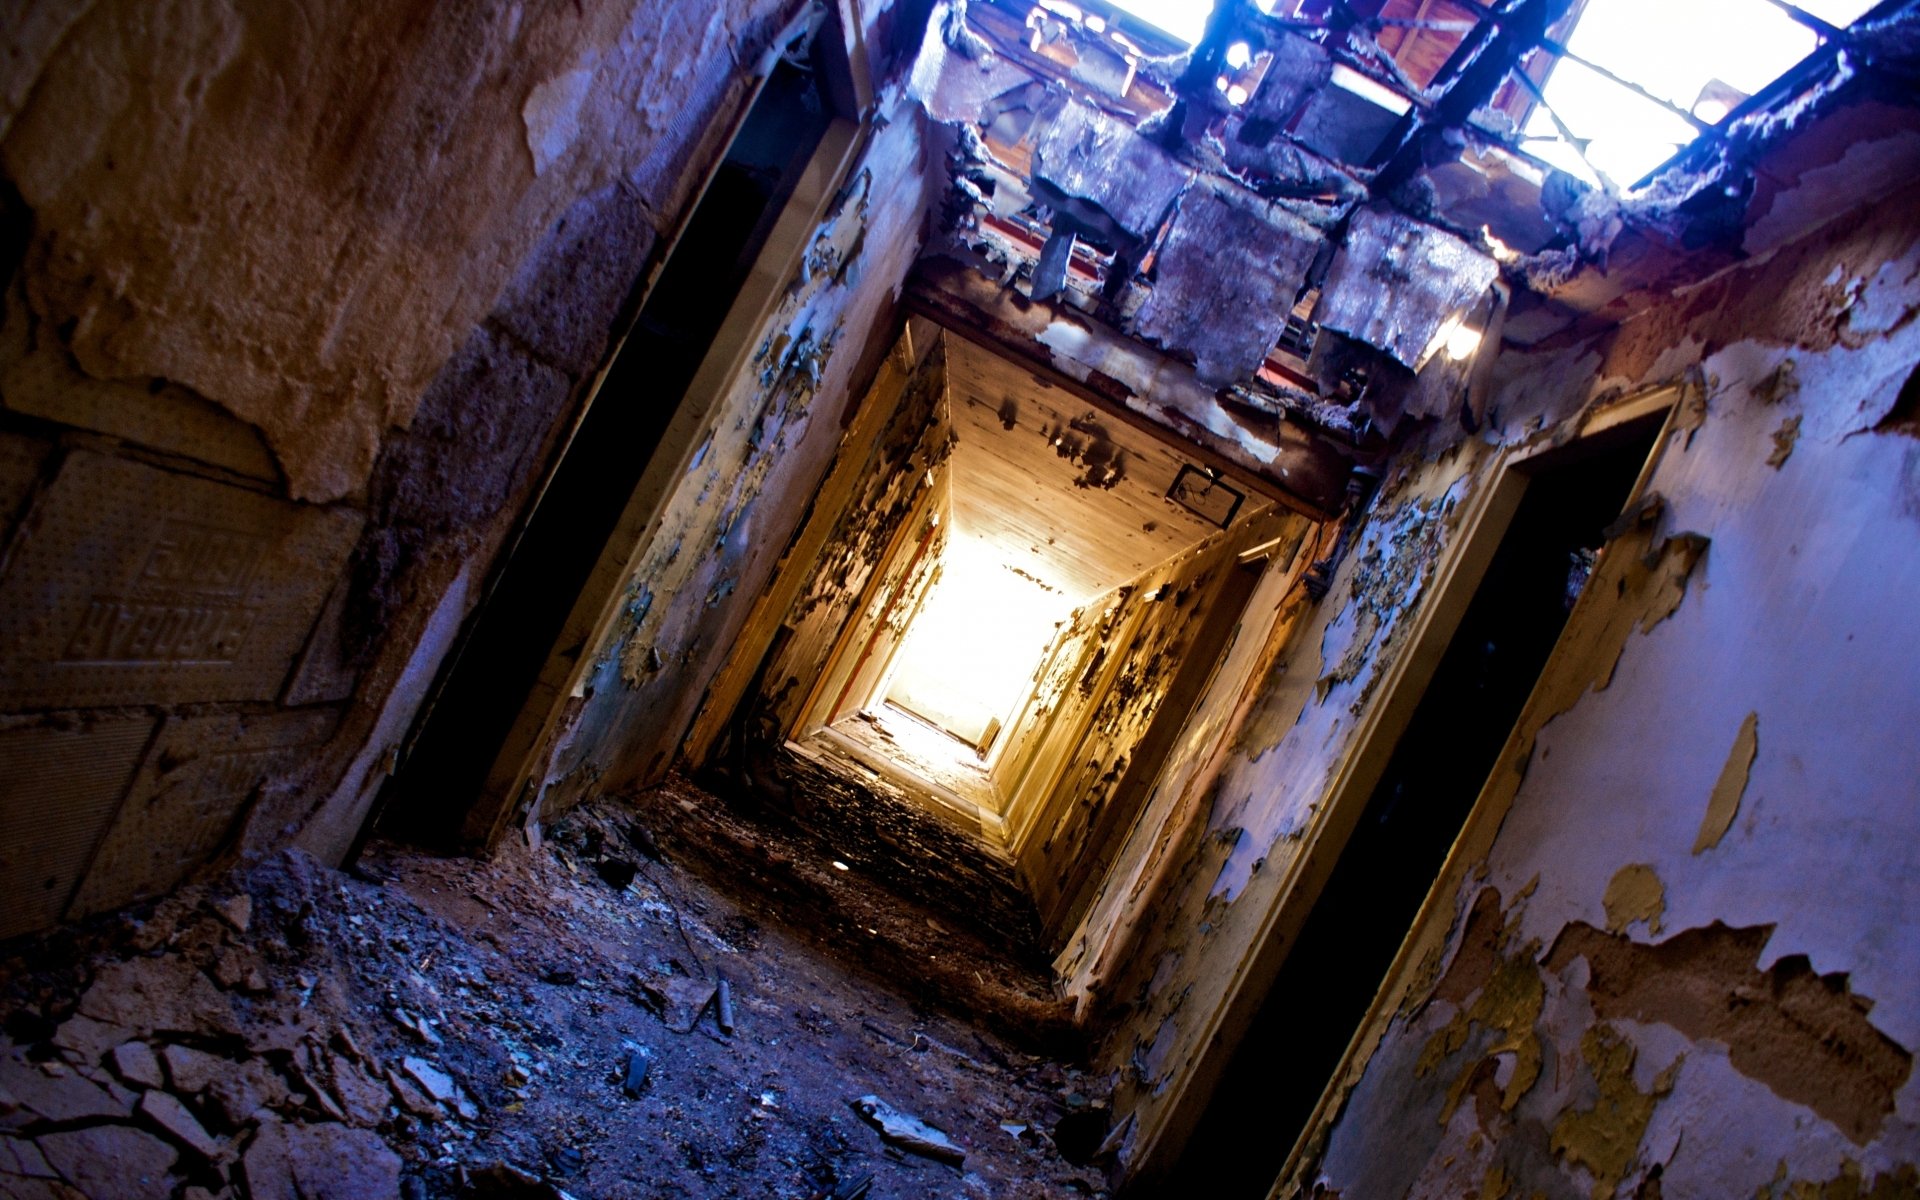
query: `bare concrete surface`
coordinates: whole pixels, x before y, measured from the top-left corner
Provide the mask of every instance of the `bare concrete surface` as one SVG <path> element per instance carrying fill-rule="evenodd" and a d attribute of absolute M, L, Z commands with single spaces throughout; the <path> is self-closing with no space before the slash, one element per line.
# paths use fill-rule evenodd
<path fill-rule="evenodd" d="M 939 923 L 894 900 L 892 924 L 854 941 L 852 923 L 882 892 L 839 903 L 837 924 L 800 892 L 742 888 L 729 900 L 679 861 L 686 836 L 654 833 L 618 800 L 581 806 L 532 850 L 516 845 L 486 863 L 438 859 L 376 843 L 352 873 L 329 870 L 297 851 L 149 905 L 10 944 L 0 967 L 0 1196 L 54 1200 L 450 1197 L 1060 1197 L 1104 1194 L 1099 1168 L 1066 1162 L 1095 1154 L 1107 1123 L 1093 1080 L 1008 1038 L 939 1014 L 910 970 L 898 929 L 916 925 L 935 953 L 1007 975 L 978 939 L 941 935 Z M 678 782 L 667 801 L 718 802 Z M 797 852 L 770 833 L 773 858 Z"/>

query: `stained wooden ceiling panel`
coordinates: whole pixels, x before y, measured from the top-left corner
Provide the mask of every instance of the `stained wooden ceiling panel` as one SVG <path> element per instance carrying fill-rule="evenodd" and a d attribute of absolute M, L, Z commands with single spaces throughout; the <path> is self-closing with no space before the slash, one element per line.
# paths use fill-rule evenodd
<path fill-rule="evenodd" d="M 1079 600 L 1101 593 L 1178 554 L 1220 528 L 1165 497 L 1175 479 L 1193 461 L 1149 433 L 1105 413 L 1028 369 L 958 335 L 947 333 L 949 393 L 956 442 L 952 460 L 955 532 L 998 546 L 1006 563 Z M 1235 521 L 1266 505 L 1248 487 L 1225 480 L 1250 495 Z"/>

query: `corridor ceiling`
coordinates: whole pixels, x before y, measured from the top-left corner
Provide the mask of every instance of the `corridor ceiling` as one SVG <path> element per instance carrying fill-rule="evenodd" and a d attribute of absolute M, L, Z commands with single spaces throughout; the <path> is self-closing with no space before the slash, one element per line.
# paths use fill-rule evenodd
<path fill-rule="evenodd" d="M 954 531 L 993 544 L 1006 564 L 1079 601 L 1109 590 L 1196 544 L 1222 527 L 1165 497 L 1184 467 L 1193 466 L 1183 482 L 1203 492 L 1210 484 L 1195 462 L 1154 436 L 1089 404 L 1061 387 L 963 337 L 948 334 L 949 391 L 956 442 L 952 462 Z M 1224 516 L 1233 499 L 1229 487 L 1248 496 L 1233 519 L 1240 522 L 1267 503 L 1245 484 L 1228 478 L 1196 503 L 1217 516 Z"/>

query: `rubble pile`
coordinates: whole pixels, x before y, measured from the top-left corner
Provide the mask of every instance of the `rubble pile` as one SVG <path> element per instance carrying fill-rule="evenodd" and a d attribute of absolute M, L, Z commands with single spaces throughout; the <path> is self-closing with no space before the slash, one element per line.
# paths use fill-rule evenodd
<path fill-rule="evenodd" d="M 626 809 L 602 801 L 577 810 L 535 851 L 517 847 L 486 863 L 441 860 L 376 844 L 352 872 L 331 871 L 296 851 L 140 908 L 7 946 L 0 965 L 0 1196 L 37 1200 L 294 1200 L 449 1197 L 860 1196 L 1048 1197 L 1101 1194 L 1100 1166 L 1068 1163 L 1049 1133 L 1103 1120 L 1098 1087 L 1078 1071 L 918 1007 L 909 994 L 807 948 L 817 940 L 762 909 L 747 912 L 669 861 Z M 943 1149 L 930 1158 L 869 1124 L 874 1096 Z"/>

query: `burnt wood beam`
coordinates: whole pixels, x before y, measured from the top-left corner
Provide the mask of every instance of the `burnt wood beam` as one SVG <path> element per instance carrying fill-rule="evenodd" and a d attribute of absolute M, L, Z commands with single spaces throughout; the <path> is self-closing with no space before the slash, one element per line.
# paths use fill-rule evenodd
<path fill-rule="evenodd" d="M 1375 163 L 1379 166 L 1371 189 L 1382 196 L 1414 176 L 1424 165 L 1425 147 L 1429 133 L 1466 124 L 1473 112 L 1488 101 L 1524 55 L 1543 41 L 1549 30 L 1568 10 L 1571 0 L 1510 0 L 1494 9 L 1460 43 L 1436 77 L 1432 90 L 1438 94 L 1429 112 L 1411 109 L 1384 142 Z"/>

